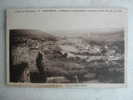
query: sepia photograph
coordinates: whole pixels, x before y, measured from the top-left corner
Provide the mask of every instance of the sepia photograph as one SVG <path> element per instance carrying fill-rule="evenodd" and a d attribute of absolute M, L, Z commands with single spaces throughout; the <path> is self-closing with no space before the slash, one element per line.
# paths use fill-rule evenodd
<path fill-rule="evenodd" d="M 51 9 L 7 9 L 7 27 L 6 31 L 7 51 L 7 82 L 9 85 L 28 86 L 58 87 L 97 87 L 124 86 L 126 83 L 126 72 L 127 40 L 127 10 L 123 8 L 102 8 L 96 9 L 92 8 L 84 9 Z"/>

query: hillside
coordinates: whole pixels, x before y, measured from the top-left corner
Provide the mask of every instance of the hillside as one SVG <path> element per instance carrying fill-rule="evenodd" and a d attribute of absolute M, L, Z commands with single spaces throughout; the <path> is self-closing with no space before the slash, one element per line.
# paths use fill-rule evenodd
<path fill-rule="evenodd" d="M 10 33 L 11 58 L 11 65 L 14 65 L 22 62 L 26 62 L 28 63 L 30 68 L 30 72 L 34 75 L 31 76 L 31 82 L 41 82 L 41 78 L 40 81 L 36 79 L 34 74 L 32 73 L 37 73 L 38 76 L 38 71 L 36 63 L 36 59 L 39 52 L 41 52 L 43 56 L 43 66 L 47 75 L 47 79 L 50 80 L 55 80 L 53 81 L 45 81 L 48 82 L 60 82 L 60 79 L 62 83 L 67 82 L 71 83 L 75 82 L 79 82 L 81 83 L 94 81 L 95 82 L 114 83 L 119 83 L 124 82 L 123 76 L 124 74 L 124 40 L 122 40 L 122 36 L 120 35 L 114 35 L 114 33 L 109 35 L 105 35 L 102 39 L 104 40 L 96 40 L 94 39 L 98 38 L 98 34 L 95 38 L 90 39 L 84 36 L 72 36 L 74 37 L 61 36 L 53 35 L 53 33 L 41 32 L 43 31 L 35 30 L 25 30 L 20 29 L 15 30 L 11 30 Z M 107 41 L 103 38 L 108 37 L 107 40 L 111 37 L 114 38 Z M 112 37 L 117 37 L 115 38 Z M 117 38 L 119 37 L 120 39 Z"/>

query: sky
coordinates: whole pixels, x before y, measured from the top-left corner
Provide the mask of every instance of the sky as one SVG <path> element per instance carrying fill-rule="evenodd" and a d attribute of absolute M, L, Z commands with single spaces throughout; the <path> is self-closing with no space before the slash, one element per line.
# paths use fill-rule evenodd
<path fill-rule="evenodd" d="M 53 11 L 49 12 L 47 11 L 43 12 L 41 11 L 40 13 L 39 9 L 32 9 L 33 11 L 32 13 L 30 10 L 24 9 L 26 10 L 20 9 L 16 9 L 14 10 L 9 10 L 7 13 L 7 29 L 34 29 L 41 30 L 52 34 L 56 34 L 65 35 L 63 34 L 72 35 L 77 35 L 88 34 L 89 37 L 90 33 L 94 32 L 98 34 L 103 33 L 101 32 L 106 32 L 106 34 L 110 33 L 111 32 L 125 30 L 127 27 L 127 19 L 126 21 L 127 16 L 126 12 L 124 10 L 120 11 L 118 11 L 114 9 L 113 10 L 112 12 L 108 11 L 107 12 L 103 11 L 93 11 L 95 12 L 90 11 L 80 12 L 82 11 L 76 12 L 72 11 L 67 12 L 59 11 Z"/>

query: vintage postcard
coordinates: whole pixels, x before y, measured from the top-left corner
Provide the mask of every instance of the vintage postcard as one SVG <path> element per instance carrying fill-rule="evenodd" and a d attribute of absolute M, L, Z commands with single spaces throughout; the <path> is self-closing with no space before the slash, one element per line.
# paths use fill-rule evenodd
<path fill-rule="evenodd" d="M 66 87 L 70 88 L 77 87 L 121 87 L 126 85 L 127 81 L 126 69 L 127 49 L 127 9 L 121 8 L 91 8 L 83 9 L 55 8 L 57 9 L 52 8 L 46 9 L 41 8 L 39 9 L 8 9 L 7 12 L 6 46 L 7 48 L 7 82 L 9 85 L 22 86 L 28 86 L 51 87 Z"/>

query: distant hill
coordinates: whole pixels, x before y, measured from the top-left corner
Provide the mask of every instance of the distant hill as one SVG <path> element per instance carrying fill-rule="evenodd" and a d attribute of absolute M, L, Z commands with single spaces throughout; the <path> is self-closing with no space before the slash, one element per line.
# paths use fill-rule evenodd
<path fill-rule="evenodd" d="M 55 41 L 58 39 L 56 37 L 50 34 L 39 30 L 27 29 L 11 29 L 10 32 L 10 37 L 14 40 L 17 38 L 27 38 L 37 40 L 48 40 Z M 18 41 L 22 41 L 20 40 L 22 39 L 18 40 Z"/>
<path fill-rule="evenodd" d="M 51 34 L 54 34 L 56 36 L 62 37 L 63 39 L 68 38 L 75 38 L 73 39 L 77 38 L 81 39 L 82 38 L 84 40 L 97 41 L 101 41 L 99 42 L 104 41 L 123 41 L 124 39 L 124 30 L 122 29 L 116 29 L 118 28 L 114 29 L 116 28 L 107 29 L 101 28 L 103 29 L 99 28 L 95 28 L 97 29 L 89 30 L 84 30 L 80 31 L 82 30 L 68 31 L 63 31 L 51 32 Z"/>
<path fill-rule="evenodd" d="M 114 31 L 116 32 L 111 32 L 105 33 L 107 32 L 97 33 L 90 33 L 90 35 L 89 40 L 102 41 L 123 41 L 124 39 L 124 31 Z"/>

